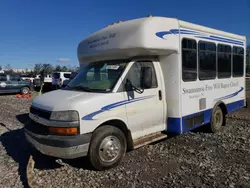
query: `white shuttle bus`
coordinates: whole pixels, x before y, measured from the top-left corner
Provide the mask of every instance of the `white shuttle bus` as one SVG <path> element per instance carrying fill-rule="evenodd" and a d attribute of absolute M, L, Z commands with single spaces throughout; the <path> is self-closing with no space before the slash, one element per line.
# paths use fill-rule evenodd
<path fill-rule="evenodd" d="M 25 125 L 25 134 L 28 141 L 38 150 L 44 154 L 61 158 L 75 158 L 87 155 L 93 167 L 99 170 L 107 169 L 118 165 L 127 151 L 164 138 L 169 134 L 182 134 L 204 125 L 212 132 L 218 132 L 225 124 L 225 115 L 246 106 L 245 77 L 245 70 L 246 38 L 241 36 L 171 18 L 155 17 L 147 17 L 114 24 L 96 32 L 80 42 L 77 52 L 81 70 L 78 74 L 65 88 L 47 93 L 35 98 L 30 109 L 30 122 Z"/>

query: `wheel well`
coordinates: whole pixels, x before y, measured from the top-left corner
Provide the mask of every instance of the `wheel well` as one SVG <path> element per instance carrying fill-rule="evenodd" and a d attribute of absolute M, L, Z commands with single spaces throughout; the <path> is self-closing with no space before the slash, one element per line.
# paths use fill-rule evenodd
<path fill-rule="evenodd" d="M 224 127 L 226 123 L 226 118 L 225 117 L 228 113 L 226 105 L 222 102 L 218 104 L 219 105 L 216 105 L 220 107 L 222 111 L 224 116 L 223 125 Z"/>
<path fill-rule="evenodd" d="M 30 86 L 24 85 L 26 86 L 21 87 L 21 89 L 25 88 L 26 87 L 30 89 Z"/>
<path fill-rule="evenodd" d="M 223 114 L 226 115 L 228 112 L 225 104 L 224 103 L 220 103 L 218 106 L 222 109 Z"/>
<path fill-rule="evenodd" d="M 108 121 L 107 121 L 103 123 L 99 126 L 98 127 L 98 128 L 102 126 L 109 125 L 114 126 L 120 129 L 124 134 L 126 138 L 127 142 L 127 149 L 129 150 L 133 149 L 133 142 L 130 130 L 129 130 L 124 122 L 120 120 L 110 120 Z"/>

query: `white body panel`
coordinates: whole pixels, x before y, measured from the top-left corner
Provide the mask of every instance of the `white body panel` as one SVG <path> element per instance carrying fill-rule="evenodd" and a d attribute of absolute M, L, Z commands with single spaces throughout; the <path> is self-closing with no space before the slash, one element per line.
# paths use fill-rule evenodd
<path fill-rule="evenodd" d="M 45 75 L 44 80 L 45 83 L 52 83 L 52 75 Z"/>
<path fill-rule="evenodd" d="M 69 80 L 71 78 L 67 78 L 63 75 L 66 74 L 71 74 L 71 72 L 55 72 L 52 74 L 52 85 L 60 85 L 60 78 L 61 80 L 62 85 L 64 85 L 64 82 Z M 60 75 L 56 78 L 53 76 L 53 74 L 58 74 Z"/>

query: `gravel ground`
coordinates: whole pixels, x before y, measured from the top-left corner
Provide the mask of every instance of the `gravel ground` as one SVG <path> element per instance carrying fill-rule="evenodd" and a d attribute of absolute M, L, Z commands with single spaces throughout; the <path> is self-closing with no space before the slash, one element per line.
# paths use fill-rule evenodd
<path fill-rule="evenodd" d="M 202 129 L 182 135 L 171 137 L 160 142 L 146 146 L 136 150 L 127 153 L 122 163 L 117 167 L 107 171 L 102 172 L 94 171 L 89 168 L 88 161 L 84 158 L 63 161 L 53 158 L 45 156 L 29 148 L 25 140 L 22 127 L 28 117 L 28 111 L 31 103 L 31 99 L 18 99 L 13 95 L 0 95 L 0 102 L 0 187 L 27 187 L 26 176 L 26 167 L 30 153 L 34 156 L 35 165 L 34 174 L 35 181 L 43 187 L 48 183 L 53 187 L 159 187 L 169 187 L 173 188 L 188 187 L 250 187 L 250 107 L 247 109 L 242 109 L 228 116 L 227 120 L 227 124 L 222 132 L 215 134 L 211 134 L 207 133 Z"/>

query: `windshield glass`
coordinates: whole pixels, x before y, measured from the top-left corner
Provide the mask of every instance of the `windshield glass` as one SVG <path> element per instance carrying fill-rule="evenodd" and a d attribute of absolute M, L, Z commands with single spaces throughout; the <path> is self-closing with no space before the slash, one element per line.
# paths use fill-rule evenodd
<path fill-rule="evenodd" d="M 65 89 L 70 90 L 78 90 L 92 92 L 110 92 L 113 88 L 121 75 L 123 72 L 128 62 L 128 60 L 111 60 L 113 61 L 108 61 L 94 62 L 89 64 L 80 71 L 73 80 L 69 83 Z"/>

